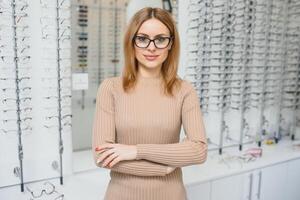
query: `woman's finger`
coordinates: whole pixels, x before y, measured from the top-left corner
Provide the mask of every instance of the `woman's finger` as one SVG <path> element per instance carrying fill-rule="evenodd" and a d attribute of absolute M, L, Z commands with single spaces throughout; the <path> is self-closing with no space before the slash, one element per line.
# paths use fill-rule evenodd
<path fill-rule="evenodd" d="M 95 154 L 99 155 L 104 152 L 108 150 L 109 149 L 103 149 L 95 152 L 97 153 Z"/>
<path fill-rule="evenodd" d="M 117 158 L 113 159 L 109 165 L 109 167 L 112 167 L 120 161 L 121 161 L 121 158 L 119 157 L 115 157 Z"/>
<path fill-rule="evenodd" d="M 97 151 L 101 151 L 105 149 L 110 149 L 114 147 L 101 146 L 99 146 L 95 148 L 96 153 Z"/>
<path fill-rule="evenodd" d="M 108 150 L 102 153 L 100 157 L 98 158 L 97 162 L 101 162 L 108 156 L 113 153 L 114 153 L 114 149 L 109 149 L 111 150 Z"/>
<path fill-rule="evenodd" d="M 114 153 L 112 154 L 106 158 L 103 162 L 102 167 L 106 167 L 109 163 L 117 157 L 119 156 L 115 153 Z"/>
<path fill-rule="evenodd" d="M 98 145 L 95 149 L 96 151 L 107 148 L 115 148 L 113 147 L 117 144 L 106 143 L 104 144 L 103 144 L 99 146 Z"/>

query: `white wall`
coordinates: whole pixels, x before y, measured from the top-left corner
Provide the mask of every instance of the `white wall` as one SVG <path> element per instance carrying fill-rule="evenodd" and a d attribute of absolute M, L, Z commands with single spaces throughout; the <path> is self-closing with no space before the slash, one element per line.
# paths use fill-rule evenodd
<path fill-rule="evenodd" d="M 127 22 L 134 14 L 134 13 L 141 9 L 145 7 L 158 7 L 162 8 L 162 1 L 160 0 L 130 0 L 128 4 L 127 11 Z"/>

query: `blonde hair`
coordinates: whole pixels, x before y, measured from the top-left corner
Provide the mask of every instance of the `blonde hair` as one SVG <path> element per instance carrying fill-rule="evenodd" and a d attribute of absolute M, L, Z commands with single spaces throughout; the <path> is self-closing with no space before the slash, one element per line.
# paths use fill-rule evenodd
<path fill-rule="evenodd" d="M 177 76 L 177 72 L 178 68 L 180 47 L 179 36 L 176 26 L 176 24 L 171 14 L 167 11 L 160 8 L 145 7 L 137 12 L 130 20 L 125 33 L 124 40 L 124 61 L 125 65 L 123 69 L 123 86 L 125 93 L 136 84 L 137 77 L 138 63 L 137 59 L 135 57 L 135 52 L 133 43 L 133 39 L 143 22 L 149 19 L 153 18 L 157 19 L 163 23 L 169 30 L 172 37 L 172 46 L 168 53 L 168 56 L 162 65 L 161 71 L 164 84 L 164 88 L 165 94 L 173 96 L 173 87 L 176 85 L 180 85 L 181 81 L 180 77 Z"/>

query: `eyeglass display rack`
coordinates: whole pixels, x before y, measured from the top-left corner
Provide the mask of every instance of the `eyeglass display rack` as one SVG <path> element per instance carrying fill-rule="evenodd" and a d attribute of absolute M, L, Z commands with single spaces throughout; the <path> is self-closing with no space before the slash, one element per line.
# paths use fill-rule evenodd
<path fill-rule="evenodd" d="M 88 6 L 84 4 L 80 4 L 77 8 L 77 12 L 78 16 L 77 21 L 78 25 L 80 28 L 80 32 L 78 32 L 78 35 L 85 36 L 86 40 L 83 40 L 79 41 L 80 45 L 79 47 L 78 45 L 78 50 L 77 54 L 78 58 L 77 63 L 78 61 L 78 67 L 82 69 L 82 72 L 87 72 L 88 68 L 88 46 L 87 42 L 88 38 L 88 30 L 87 32 L 88 24 L 88 16 L 89 12 Z M 81 90 L 81 109 L 84 109 L 85 107 L 85 90 Z M 77 38 L 80 39 L 80 36 Z"/>
<path fill-rule="evenodd" d="M 0 188 L 20 184 L 22 193 L 25 185 L 35 181 L 50 178 L 59 178 L 63 185 L 63 153 L 64 149 L 63 138 L 69 138 L 71 133 L 66 131 L 71 125 L 70 119 L 71 115 L 68 103 L 71 98 L 70 73 L 70 31 L 69 0 L 43 0 L 34 2 L 10 0 L 11 1 L 0 1 L 0 101 L 0 157 L 9 157 L 9 160 L 0 161 L 1 168 L 0 175 Z M 70 167 L 70 158 L 66 157 L 66 164 L 65 170 Z M 72 149 L 67 140 L 67 154 Z M 16 157 L 13 151 L 14 147 L 18 148 Z"/>
<path fill-rule="evenodd" d="M 280 11 L 275 14 L 277 15 L 276 20 L 278 20 L 283 19 L 281 23 L 284 22 L 288 22 L 283 24 L 282 25 L 283 29 L 281 29 L 279 33 L 280 33 L 278 45 L 279 45 L 283 48 L 280 48 L 281 51 L 278 54 L 282 56 L 281 60 L 282 58 L 279 68 L 279 82 L 282 83 L 286 79 L 288 79 L 288 76 L 285 76 L 284 71 L 286 71 L 287 55 L 285 55 L 287 51 L 287 45 L 288 39 L 287 41 L 288 23 L 289 25 L 288 16 L 289 13 L 288 4 L 287 0 Z M 280 113 L 276 115 L 275 124 L 275 139 L 277 144 L 281 136 L 280 134 L 282 131 L 282 129 L 281 122 L 286 119 L 283 118 L 281 113 L 282 113 L 285 106 L 283 101 L 286 95 L 283 96 L 283 91 L 284 87 L 283 84 L 278 84 L 278 104 L 276 113 Z"/>
<path fill-rule="evenodd" d="M 256 142 L 260 147 L 265 139 L 274 139 L 276 144 L 284 136 L 290 135 L 293 140 L 296 134 L 296 127 L 299 122 L 299 73 L 299 49 L 298 44 L 300 36 L 296 31 L 300 29 L 299 20 L 299 2 L 295 1 L 261 0 L 249 0 L 245 1 L 235 0 L 215 0 L 211 1 L 205 0 L 198 1 L 190 0 L 188 5 L 189 15 L 189 21 L 187 31 L 187 38 L 188 64 L 185 74 L 185 78 L 191 80 L 198 92 L 201 108 L 208 123 L 207 127 L 208 139 L 211 148 L 218 148 L 221 155 L 223 147 L 236 146 L 242 151 L 243 144 Z M 230 123 L 238 119 L 239 123 Z M 217 119 L 220 124 L 216 124 Z"/>
<path fill-rule="evenodd" d="M 262 29 L 262 43 L 264 43 L 264 46 L 262 47 L 264 50 L 262 56 L 263 54 L 263 73 L 261 81 L 262 83 L 261 87 L 262 91 L 260 99 L 260 103 L 259 112 L 260 113 L 259 117 L 259 121 L 258 138 L 258 145 L 261 146 L 262 135 L 266 135 L 266 131 L 263 127 L 263 126 L 267 119 L 265 115 L 264 116 L 264 112 L 266 105 L 266 100 L 267 96 L 266 87 L 267 76 L 269 75 L 267 67 L 270 66 L 270 50 L 271 44 L 270 46 L 270 41 L 268 38 L 271 34 L 271 23 L 272 9 L 270 9 L 272 5 L 272 1 L 268 0 L 265 6 L 266 10 L 263 16 L 264 18 L 265 16 L 265 25 Z"/>
<path fill-rule="evenodd" d="M 26 9 L 28 5 L 25 3 L 21 5 L 14 0 L 10 2 L 4 2 L 1 4 L 0 15 L 5 24 L 1 24 L 2 28 L 0 30 L 0 54 L 0 67 L 1 71 L 0 75 L 1 89 L 1 120 L 2 122 L 0 128 L 1 137 L 9 136 L 13 133 L 16 133 L 17 137 L 17 144 L 16 142 L 19 165 L 13 169 L 14 175 L 20 179 L 21 192 L 24 191 L 24 175 L 23 159 L 24 155 L 23 148 L 23 135 L 32 131 L 31 123 L 32 119 L 31 113 L 32 109 L 30 106 L 31 100 L 31 89 L 30 84 L 31 77 L 25 72 L 31 68 L 26 66 L 24 61 L 29 62 L 30 58 L 27 54 L 30 47 L 27 43 L 28 36 L 22 35 L 27 28 L 26 21 L 27 16 Z M 10 125 L 11 122 L 15 122 L 15 125 Z M 17 129 L 13 129 L 12 127 L 17 127 Z M 12 34 L 9 37 L 8 33 Z M 6 42 L 11 40 L 11 43 Z M 30 91 L 27 94 L 26 91 Z"/>
<path fill-rule="evenodd" d="M 16 3 L 14 0 L 12 3 L 12 13 L 14 18 L 13 21 L 14 38 L 15 56 L 14 54 L 15 59 L 16 79 L 16 93 L 17 113 L 17 117 L 18 135 L 18 139 L 19 143 L 18 148 L 18 152 L 20 164 L 20 170 L 21 190 L 23 193 L 24 189 L 23 170 L 23 152 L 22 137 L 22 133 L 20 115 L 20 97 L 19 92 L 18 92 L 20 87 L 19 82 L 19 75 L 18 70 L 19 72 L 18 66 L 19 68 L 18 61 L 18 55 L 17 51 L 18 47 L 16 40 L 17 35 L 16 28 L 16 24 L 17 18 L 15 10 Z"/>
<path fill-rule="evenodd" d="M 287 4 L 287 11 L 288 13 L 286 17 L 290 20 L 286 24 L 286 32 L 287 36 L 285 39 L 286 44 L 285 45 L 285 58 L 284 62 L 285 66 L 284 74 L 284 78 L 282 81 L 282 109 L 287 109 L 292 110 L 291 117 L 291 127 L 290 131 L 292 140 L 295 140 L 297 135 L 296 131 L 296 127 L 300 126 L 299 114 L 300 88 L 300 33 L 299 35 L 300 28 L 299 9 L 300 3 L 297 1 L 292 1 Z M 291 102 L 290 104 L 284 105 L 287 102 Z M 280 118 L 281 122 L 285 119 Z"/>
<path fill-rule="evenodd" d="M 44 62 L 51 63 L 48 70 L 54 71 L 54 75 L 49 75 L 51 73 L 45 69 L 45 71 L 49 73 L 43 78 L 46 80 L 53 80 L 57 82 L 45 89 L 51 89 L 56 94 L 47 94 L 43 97 L 45 101 L 49 101 L 52 99 L 57 100 L 52 103 L 56 106 L 48 107 L 45 109 L 47 113 L 54 110 L 54 114 L 45 114 L 44 128 L 48 129 L 56 129 L 58 136 L 58 147 L 59 161 L 55 160 L 50 163 L 53 170 L 59 173 L 60 184 L 63 185 L 63 160 L 64 146 L 63 137 L 66 127 L 72 127 L 71 121 L 72 115 L 70 109 L 71 105 L 63 103 L 72 98 L 71 97 L 71 86 L 67 84 L 71 82 L 70 70 L 71 66 L 65 63 L 69 63 L 71 58 L 70 49 L 70 38 L 71 40 L 70 31 L 70 0 L 58 0 L 56 1 L 49 1 L 41 2 L 41 8 L 43 11 L 42 18 L 47 19 L 42 25 L 42 38 L 43 46 L 48 46 L 44 52 L 46 56 L 42 58 Z M 57 125 L 48 125 L 50 120 L 57 119 Z M 53 50 L 53 55 L 46 55 L 50 53 L 46 50 Z M 51 33 L 45 34 L 43 33 L 48 31 Z M 65 111 L 69 109 L 69 113 Z M 70 119 L 69 122 L 65 120 Z M 49 48 L 50 45 L 53 49 Z"/>
<path fill-rule="evenodd" d="M 88 130 L 92 122 L 92 117 L 91 113 L 93 113 L 96 101 L 96 95 L 99 84 L 106 78 L 109 77 L 118 76 L 121 72 L 123 61 L 122 51 L 123 39 L 126 23 L 126 14 L 127 0 L 101 0 L 97 1 L 91 0 L 77 0 L 72 2 L 72 58 L 72 73 L 83 73 L 88 74 L 88 89 L 82 90 L 73 90 L 72 94 L 73 128 L 73 147 L 75 151 L 87 149 L 91 147 L 91 138 L 86 136 L 86 130 Z M 77 49 L 80 45 L 85 47 L 85 65 L 82 67 L 79 66 Z M 87 15 L 85 15 L 85 20 L 84 27 L 82 27 L 77 23 L 80 17 L 80 13 L 78 9 L 81 6 L 85 6 L 85 10 L 87 10 Z M 85 40 L 79 39 L 78 35 L 84 33 L 85 37 Z M 82 118 L 84 118 L 84 124 Z"/>
<path fill-rule="evenodd" d="M 60 168 L 59 166 L 60 176 L 60 183 L 62 186 L 63 182 L 63 156 L 62 158 L 63 153 L 64 145 L 63 147 L 62 132 L 62 116 L 63 118 L 62 111 L 62 105 L 61 103 L 62 99 L 62 95 L 61 93 L 62 89 L 61 82 L 62 78 L 61 71 L 61 45 L 60 40 L 62 40 L 60 30 L 60 15 L 62 11 L 60 9 L 60 4 L 59 6 L 60 1 L 58 0 L 56 0 L 56 5 L 57 3 L 56 10 L 56 16 L 57 36 L 57 81 L 58 87 L 57 85 L 58 103 L 58 121 L 59 141 L 59 160 Z"/>

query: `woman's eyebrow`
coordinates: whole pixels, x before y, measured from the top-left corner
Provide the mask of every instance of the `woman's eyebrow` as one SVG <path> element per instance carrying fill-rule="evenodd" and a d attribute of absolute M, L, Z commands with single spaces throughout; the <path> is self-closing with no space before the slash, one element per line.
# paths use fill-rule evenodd
<path fill-rule="evenodd" d="M 154 36 L 154 37 L 161 36 L 167 36 L 167 34 L 162 33 L 160 34 Z M 150 37 L 149 36 L 149 35 L 144 33 L 137 33 L 138 35 L 142 35 Z"/>

